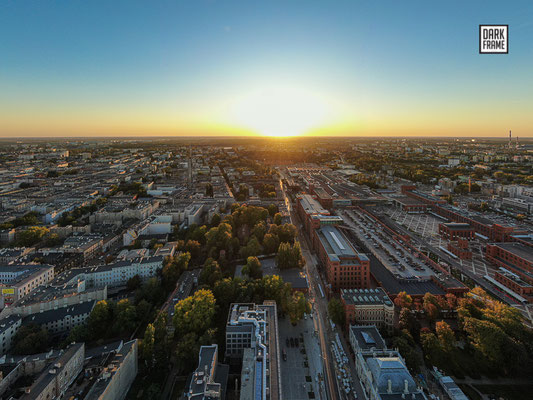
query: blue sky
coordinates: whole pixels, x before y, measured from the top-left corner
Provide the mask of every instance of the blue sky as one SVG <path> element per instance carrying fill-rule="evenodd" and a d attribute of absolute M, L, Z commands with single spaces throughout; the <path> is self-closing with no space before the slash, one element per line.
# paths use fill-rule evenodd
<path fill-rule="evenodd" d="M 356 134 L 498 135 L 512 128 L 526 136 L 533 135 L 533 2 L 471 1 L 238 1 L 18 1 L 0 2 L 0 136 L 30 135 L 181 134 L 228 134 L 228 129 L 241 127 L 225 115 L 236 99 L 255 89 L 261 90 L 275 83 L 317 93 L 343 112 L 327 123 L 343 128 L 327 130 L 333 134 Z M 478 55 L 478 24 L 510 24 L 510 51 L 508 55 Z"/>

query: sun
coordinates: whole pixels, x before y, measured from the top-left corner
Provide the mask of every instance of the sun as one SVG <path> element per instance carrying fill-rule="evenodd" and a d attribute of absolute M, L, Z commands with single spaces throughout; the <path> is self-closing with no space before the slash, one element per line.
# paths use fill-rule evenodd
<path fill-rule="evenodd" d="M 232 122 L 260 135 L 275 137 L 286 137 L 302 135 L 327 123 L 332 111 L 329 103 L 316 92 L 300 88 L 287 86 L 269 86 L 257 88 L 241 96 L 232 106 L 230 111 Z"/>

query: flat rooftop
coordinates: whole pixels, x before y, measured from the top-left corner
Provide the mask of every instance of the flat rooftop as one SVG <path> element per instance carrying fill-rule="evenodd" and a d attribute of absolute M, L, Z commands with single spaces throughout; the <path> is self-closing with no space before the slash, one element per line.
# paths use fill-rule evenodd
<path fill-rule="evenodd" d="M 494 245 L 500 248 L 528 261 L 528 262 L 533 263 L 533 249 L 527 246 L 520 243 L 508 242 L 503 243 L 494 243 Z"/>
<path fill-rule="evenodd" d="M 322 207 L 322 205 L 315 199 L 310 195 L 309 194 L 305 194 L 300 197 L 299 200 L 302 207 L 307 214 L 329 214 L 329 211 Z"/>
<path fill-rule="evenodd" d="M 392 306 L 393 304 L 386 292 L 381 288 L 377 288 L 373 289 L 341 289 L 341 296 L 346 304 L 353 305 L 377 305 L 381 304 L 383 305 Z"/>
<path fill-rule="evenodd" d="M 357 254 L 342 232 L 341 232 L 335 227 L 326 225 L 317 230 L 316 233 L 329 257 L 333 261 L 340 261 L 341 258 L 357 258 Z"/>

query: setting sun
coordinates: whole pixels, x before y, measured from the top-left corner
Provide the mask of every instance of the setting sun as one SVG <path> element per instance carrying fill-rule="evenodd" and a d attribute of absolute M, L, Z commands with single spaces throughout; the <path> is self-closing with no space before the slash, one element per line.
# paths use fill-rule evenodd
<path fill-rule="evenodd" d="M 331 104 L 315 92 L 294 87 L 266 86 L 254 90 L 242 96 L 231 106 L 230 113 L 231 122 L 251 131 L 261 135 L 275 137 L 285 137 L 302 135 L 329 122 L 332 116 Z"/>

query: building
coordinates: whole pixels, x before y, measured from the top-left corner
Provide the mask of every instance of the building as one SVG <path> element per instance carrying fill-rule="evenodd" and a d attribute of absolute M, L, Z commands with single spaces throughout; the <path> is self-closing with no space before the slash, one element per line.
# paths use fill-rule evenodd
<path fill-rule="evenodd" d="M 522 214 L 529 215 L 533 214 L 533 202 L 525 199 L 515 198 L 504 198 L 502 201 L 502 208 L 513 212 Z"/>
<path fill-rule="evenodd" d="M 330 290 L 335 291 L 345 288 L 368 288 L 370 285 L 370 261 L 366 255 L 356 252 L 343 233 L 334 226 L 330 226 L 326 225 L 314 231 L 318 257 L 325 271 Z"/>
<path fill-rule="evenodd" d="M 451 400 L 469 400 L 469 399 L 450 376 L 441 376 L 438 381 L 441 386 L 450 399 Z"/>
<path fill-rule="evenodd" d="M 326 209 L 312 196 L 308 194 L 305 194 L 298 197 L 297 202 L 297 210 L 299 215 L 308 234 L 312 237 L 313 225 L 311 221 L 312 216 L 329 216 L 330 212 Z"/>
<path fill-rule="evenodd" d="M 518 242 L 507 242 L 505 243 L 498 243 L 488 244 L 486 247 L 486 259 L 498 266 L 507 269 L 520 276 L 520 278 L 533 285 L 533 252 L 530 247 Z"/>
<path fill-rule="evenodd" d="M 0 286 L 1 292 L 0 303 L 0 307 L 4 307 L 11 304 L 27 295 L 36 288 L 49 282 L 54 278 L 54 267 L 49 265 L 31 264 L 19 264 L 17 265 L 4 265 L 0 266 Z"/>
<path fill-rule="evenodd" d="M 103 247 L 103 237 L 98 234 L 74 234 L 66 239 L 63 244 L 58 250 L 64 253 L 68 253 L 81 254 L 84 262 L 89 260 L 93 258 L 101 252 Z"/>
<path fill-rule="evenodd" d="M 471 240 L 473 240 L 475 236 L 475 232 L 473 228 L 467 223 L 439 223 L 439 234 L 450 241 L 454 241 L 460 238 Z"/>
<path fill-rule="evenodd" d="M 218 363 L 218 345 L 214 344 L 207 346 L 201 346 L 199 354 L 198 366 L 192 376 L 190 383 L 184 396 L 188 400 L 213 400 L 217 399 L 224 400 L 226 392 L 226 387 L 229 369 L 229 366 Z"/>
<path fill-rule="evenodd" d="M 90 301 L 66 307 L 59 308 L 33 314 L 24 317 L 23 321 L 23 325 L 36 324 L 47 329 L 48 332 L 53 335 L 58 335 L 67 333 L 74 327 L 85 324 L 85 323 L 96 303 L 95 301 Z"/>
<path fill-rule="evenodd" d="M 32 385 L 21 398 L 21 400 L 47 400 L 61 398 L 77 376 L 82 370 L 85 357 L 85 345 L 82 343 L 71 345 L 58 359 L 42 372 Z"/>
<path fill-rule="evenodd" d="M 21 317 L 17 315 L 13 315 L 7 317 L 0 320 L 0 356 L 6 354 L 10 350 L 11 346 L 12 340 L 18 329 L 21 325 L 22 321 Z"/>
<path fill-rule="evenodd" d="M 520 278 L 520 276 L 512 272 L 507 269 L 500 267 L 495 273 L 493 279 L 510 290 L 514 293 L 520 296 L 528 302 L 533 302 L 533 285 L 527 282 Z"/>
<path fill-rule="evenodd" d="M 133 382 L 138 372 L 138 342 L 136 338 L 134 340 L 124 343 L 119 348 L 106 366 L 102 370 L 95 382 L 83 400 L 122 400 L 126 397 L 127 393 Z"/>
<path fill-rule="evenodd" d="M 236 361 L 242 362 L 245 377 L 241 376 L 241 399 L 261 399 L 266 400 L 269 392 L 269 400 L 275 400 L 282 399 L 280 370 L 279 366 L 280 358 L 278 332 L 277 307 L 275 301 L 265 301 L 263 305 L 248 304 L 231 304 L 226 327 L 226 357 L 232 364 Z M 250 358 L 255 359 L 253 363 L 249 362 Z M 250 349 L 245 353 L 245 349 Z"/>
<path fill-rule="evenodd" d="M 346 316 L 346 320 L 349 324 L 364 325 L 374 325 L 381 329 L 385 329 L 392 332 L 394 320 L 394 304 L 382 287 L 375 289 L 341 289 L 341 299 L 344 305 Z"/>
<path fill-rule="evenodd" d="M 475 233 L 486 239 L 500 242 L 511 241 L 511 235 L 518 234 L 515 227 L 509 226 L 504 226 L 494 223 L 490 220 L 476 213 L 466 212 L 448 204 L 443 200 L 427 194 L 417 191 L 415 186 L 402 186 L 402 193 L 408 196 L 419 200 L 431 206 L 431 211 L 443 218 L 453 222 L 464 223 L 469 224 Z"/>
<path fill-rule="evenodd" d="M 21 248 L 4 248 L 0 249 L 0 264 L 8 264 L 16 261 L 23 257 L 32 253 L 36 250 L 30 247 L 30 248 L 23 247 Z"/>
<path fill-rule="evenodd" d="M 350 326 L 350 342 L 355 355 L 355 362 L 356 370 L 367 399 L 372 400 L 402 400 L 406 399 L 419 400 L 427 400 L 422 389 L 418 387 L 410 374 L 402 357 L 398 351 L 386 348 L 385 342 L 375 326 Z"/>
<path fill-rule="evenodd" d="M 428 211 L 431 207 L 426 203 L 414 198 L 408 197 L 393 198 L 393 204 L 396 208 L 400 208 L 403 211 L 409 213 L 423 213 Z"/>
<path fill-rule="evenodd" d="M 163 256 L 150 256 L 127 261 L 119 261 L 111 264 L 89 267 L 72 269 L 64 272 L 54 279 L 53 286 L 62 286 L 66 284 L 73 284 L 81 280 L 85 280 L 87 288 L 95 287 L 97 288 L 121 286 L 126 284 L 129 279 L 137 275 L 142 279 L 147 279 L 156 276 L 158 270 L 163 268 Z"/>
<path fill-rule="evenodd" d="M 44 285 L 37 288 L 23 298 L 4 308 L 0 313 L 0 319 L 14 314 L 18 314 L 22 317 L 29 315 L 87 302 L 104 300 L 107 299 L 107 287 L 85 289 L 85 281 L 78 281 L 78 282 L 60 287 L 56 287 L 49 285 Z"/>
<path fill-rule="evenodd" d="M 463 260 L 472 260 L 472 252 L 469 247 L 469 242 L 465 239 L 458 238 L 457 242 L 448 242 L 447 246 L 447 250 L 453 254 L 457 257 Z"/>

